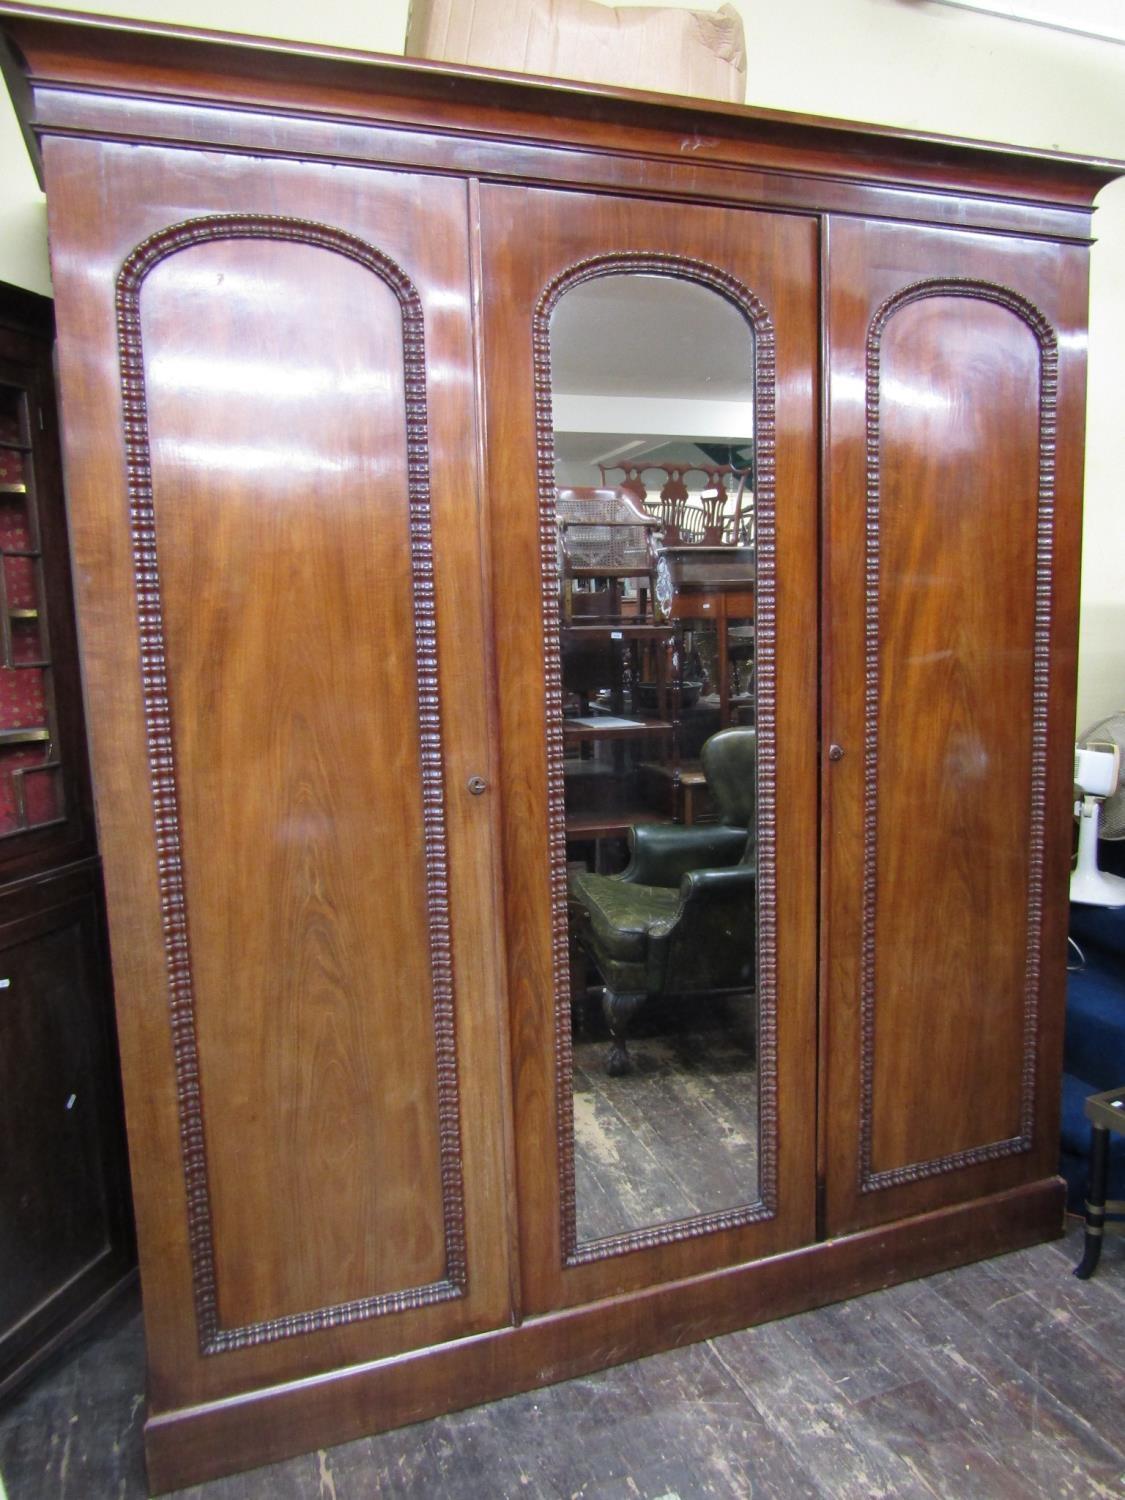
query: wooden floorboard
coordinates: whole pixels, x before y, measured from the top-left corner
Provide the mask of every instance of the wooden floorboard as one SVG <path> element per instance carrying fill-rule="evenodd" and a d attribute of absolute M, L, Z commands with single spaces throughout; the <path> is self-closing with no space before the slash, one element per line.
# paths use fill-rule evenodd
<path fill-rule="evenodd" d="M 393 1496 L 456 1500 L 525 1496 L 534 1500 L 726 1500 L 737 1497 L 853 1500 L 1084 1500 L 1125 1496 L 1125 1242 L 1108 1241 L 1097 1277 L 1081 1284 L 1071 1274 L 1081 1242 L 1074 1227 L 1066 1239 L 502 1401 L 181 1492 L 194 1500 L 365 1500 Z M 61 1359 L 0 1416 L 0 1475 L 9 1500 L 139 1500 L 145 1493 L 141 1453 L 143 1370 L 139 1315 L 134 1302 L 110 1313 L 68 1358 Z"/>

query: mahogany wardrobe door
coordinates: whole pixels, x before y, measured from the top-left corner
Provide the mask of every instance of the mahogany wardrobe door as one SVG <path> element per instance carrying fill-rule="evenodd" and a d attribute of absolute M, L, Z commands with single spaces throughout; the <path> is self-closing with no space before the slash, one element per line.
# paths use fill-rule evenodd
<path fill-rule="evenodd" d="M 145 1288 L 153 1413 L 507 1323 L 510 1315 L 491 799 L 471 789 L 492 779 L 478 517 L 467 194 L 463 183 L 400 174 L 203 154 L 55 140 L 46 143 L 54 202 L 69 202 L 54 242 L 74 541 Z"/>
<path fill-rule="evenodd" d="M 837 1233 L 1050 1177 L 1055 1174 L 1070 813 L 1069 799 L 1084 370 L 1085 248 L 844 220 L 831 224 L 829 244 L 830 451 L 826 521 L 826 735 L 844 754 L 825 764 L 826 1111 L 828 1230 Z"/>
<path fill-rule="evenodd" d="M 815 1126 L 817 467 L 816 413 L 818 245 L 816 221 L 806 217 L 487 185 L 480 192 L 487 462 L 501 732 L 502 809 L 523 1310 L 532 1312 L 585 1302 L 759 1258 L 814 1238 Z M 704 996 L 693 973 L 668 979 L 666 993 L 643 997 L 631 1073 L 607 1078 L 596 1016 L 592 1054 L 578 1015 L 607 973 L 582 969 L 567 879 L 611 880 L 623 843 L 576 835 L 570 798 L 579 774 L 645 786 L 645 776 L 669 779 L 668 728 L 646 717 L 641 681 L 660 649 L 685 682 L 678 711 L 681 741 L 709 702 L 713 730 L 739 701 L 756 743 L 756 902 L 741 936 L 755 973 L 741 998 Z M 659 608 L 660 576 L 628 588 L 627 568 L 588 557 L 561 605 L 557 488 L 599 486 L 598 462 L 651 445 L 662 434 L 664 458 L 748 461 L 756 533 L 751 546 L 716 557 L 715 590 L 689 584 L 695 553 Z M 670 1082 L 665 1060 L 725 1005 L 752 1033 L 729 1081 L 734 1114 L 721 1115 L 717 1076 Z M 720 684 L 713 655 L 698 669 L 706 610 L 738 615 Z M 624 883 L 597 886 L 606 899 L 655 899 L 671 915 L 676 889 L 649 894 Z M 605 637 L 617 688 L 598 695 L 597 638 Z M 720 1157 L 734 1173 L 714 1198 L 696 1190 Z M 579 625 L 573 610 L 594 608 L 599 587 L 609 625 Z M 581 532 L 581 509 L 567 510 L 567 526 Z M 655 794 L 639 817 L 661 818 Z M 659 478 L 639 507 L 658 505 Z M 733 593 L 730 568 L 750 568 Z"/>

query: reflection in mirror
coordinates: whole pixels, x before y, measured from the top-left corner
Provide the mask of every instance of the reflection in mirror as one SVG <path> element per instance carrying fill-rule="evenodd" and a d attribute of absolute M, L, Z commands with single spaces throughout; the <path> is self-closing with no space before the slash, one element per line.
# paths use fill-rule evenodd
<path fill-rule="evenodd" d="M 753 1205 L 759 1198 L 758 1159 L 754 489 L 754 332 L 742 309 L 706 285 L 668 274 L 603 275 L 572 287 L 560 299 L 550 320 L 551 388 L 556 466 L 573 1075 L 574 1249 L 582 1245 Z"/>

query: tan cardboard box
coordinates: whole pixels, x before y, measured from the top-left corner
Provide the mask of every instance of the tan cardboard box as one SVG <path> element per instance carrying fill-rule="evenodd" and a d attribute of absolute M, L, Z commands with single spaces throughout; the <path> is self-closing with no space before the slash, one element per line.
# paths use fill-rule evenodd
<path fill-rule="evenodd" d="M 407 56 L 742 103 L 745 97 L 745 43 L 741 15 L 728 3 L 713 13 L 673 7 L 612 8 L 592 0 L 411 0 L 405 50 Z"/>

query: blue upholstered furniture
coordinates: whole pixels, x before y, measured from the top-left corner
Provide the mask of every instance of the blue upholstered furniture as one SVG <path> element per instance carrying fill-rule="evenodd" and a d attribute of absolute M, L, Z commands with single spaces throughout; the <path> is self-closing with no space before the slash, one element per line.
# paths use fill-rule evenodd
<path fill-rule="evenodd" d="M 1081 1213 L 1085 1196 L 1091 1130 L 1083 1109 L 1086 1097 L 1125 1083 L 1125 911 L 1074 905 L 1071 909 L 1070 931 L 1086 957 L 1085 969 L 1069 973 L 1062 1102 L 1060 1171 L 1068 1183 L 1068 1208 Z M 1125 1137 L 1111 1137 L 1108 1193 L 1110 1198 L 1125 1199 Z M 1101 866 L 1120 870 L 1125 847 L 1102 844 Z M 1072 947 L 1070 964 L 1079 962 Z"/>

